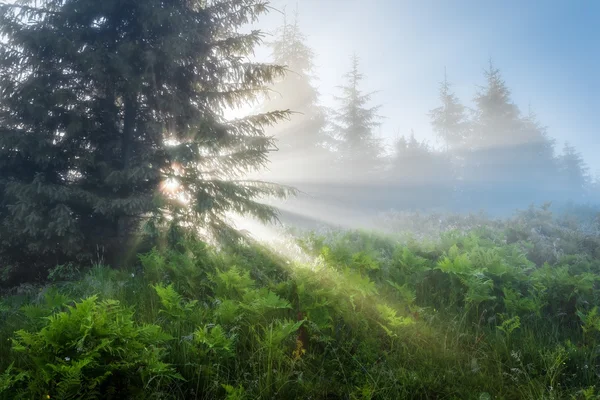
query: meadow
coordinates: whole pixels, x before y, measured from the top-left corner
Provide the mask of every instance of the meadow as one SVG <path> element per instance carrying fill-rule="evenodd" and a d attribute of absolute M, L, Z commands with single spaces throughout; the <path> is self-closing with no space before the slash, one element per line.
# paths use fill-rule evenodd
<path fill-rule="evenodd" d="M 112 269 L 99 262 L 92 266 L 60 265 L 50 270 L 47 280 L 4 289 L 0 306 L 0 399 L 557 399 L 600 399 L 600 241 L 598 220 L 573 214 L 554 215 L 547 207 L 532 208 L 502 220 L 477 215 L 463 216 L 387 215 L 388 234 L 327 228 L 311 232 L 290 232 L 275 243 L 262 243 L 250 239 L 225 247 L 183 237 L 142 254 L 127 268 Z"/>

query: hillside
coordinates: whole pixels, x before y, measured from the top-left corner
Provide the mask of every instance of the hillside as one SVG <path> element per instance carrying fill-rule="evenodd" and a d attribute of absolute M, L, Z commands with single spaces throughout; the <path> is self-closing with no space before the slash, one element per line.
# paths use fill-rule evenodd
<path fill-rule="evenodd" d="M 198 241 L 188 241 L 140 255 L 138 264 L 117 271 L 99 264 L 92 267 L 65 265 L 52 269 L 45 284 L 25 284 L 5 292 L 0 307 L 0 398 L 105 399 L 137 398 L 188 399 L 590 399 L 598 398 L 600 324 L 598 287 L 600 280 L 600 237 L 567 218 L 554 216 L 546 209 L 532 209 L 495 223 L 476 216 L 455 216 L 453 225 L 440 234 L 397 234 L 385 236 L 367 232 L 331 230 L 288 237 L 268 246 L 253 242 L 218 249 Z M 414 215 L 414 223 L 425 227 L 425 217 Z"/>

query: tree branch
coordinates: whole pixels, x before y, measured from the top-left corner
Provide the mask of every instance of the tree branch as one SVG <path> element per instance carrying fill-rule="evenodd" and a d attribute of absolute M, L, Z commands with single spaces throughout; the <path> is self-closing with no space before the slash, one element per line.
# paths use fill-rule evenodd
<path fill-rule="evenodd" d="M 56 11 L 54 11 L 43 8 L 34 7 L 17 4 L 11 4 L 3 2 L 0 2 L 0 7 L 3 7 L 9 9 L 20 9 L 28 11 L 36 12 L 41 14 L 43 13 L 55 15 L 62 15 L 63 13 Z"/>

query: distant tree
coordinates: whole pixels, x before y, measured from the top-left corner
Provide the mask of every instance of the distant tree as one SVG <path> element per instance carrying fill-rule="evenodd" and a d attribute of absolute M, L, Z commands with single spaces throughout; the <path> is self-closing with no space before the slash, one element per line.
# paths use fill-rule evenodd
<path fill-rule="evenodd" d="M 381 167 L 382 146 L 380 140 L 376 138 L 374 130 L 380 126 L 381 117 L 378 113 L 380 106 L 369 106 L 373 92 L 369 93 L 363 92 L 360 85 L 365 76 L 359 71 L 359 58 L 355 55 L 351 58 L 352 65 L 351 69 L 345 76 L 346 84 L 340 87 L 341 95 L 336 98 L 340 105 L 334 113 L 333 134 L 337 144 L 337 153 L 343 169 L 350 174 L 355 175 L 378 171 Z"/>
<path fill-rule="evenodd" d="M 443 163 L 446 168 L 443 175 L 446 179 L 445 184 L 446 189 L 454 200 L 461 201 L 460 194 L 463 190 L 462 183 L 465 176 L 465 159 L 468 155 L 470 148 L 471 121 L 469 119 L 466 108 L 461 104 L 459 100 L 451 89 L 451 85 L 447 77 L 446 71 L 444 71 L 444 79 L 440 84 L 439 94 L 440 106 L 430 111 L 429 115 L 433 130 L 441 141 L 443 145 L 445 159 Z"/>
<path fill-rule="evenodd" d="M 274 82 L 269 88 L 269 94 L 259 109 L 265 112 L 277 110 L 292 110 L 290 118 L 269 128 L 266 133 L 274 136 L 279 151 L 271 157 L 272 167 L 264 175 L 270 179 L 299 186 L 300 181 L 305 182 L 316 174 L 323 173 L 323 166 L 331 163 L 331 158 L 329 137 L 326 131 L 327 121 L 325 108 L 319 104 L 319 93 L 315 86 L 313 74 L 314 66 L 313 61 L 314 53 L 306 44 L 306 38 L 300 28 L 298 20 L 299 16 L 297 9 L 291 25 L 285 17 L 283 25 L 277 30 L 274 41 L 269 43 L 272 50 L 272 59 L 275 64 L 286 66 L 286 74 Z"/>
<path fill-rule="evenodd" d="M 91 258 L 100 248 L 120 256 L 138 233 L 142 221 L 200 227 L 221 233 L 231 232 L 226 218 L 228 211 L 252 214 L 266 221 L 275 217 L 275 210 L 258 202 L 260 196 L 285 193 L 279 186 L 244 180 L 244 173 L 263 166 L 274 142 L 264 134 L 264 128 L 289 115 L 278 111 L 227 122 L 222 115 L 225 106 L 233 107 L 251 99 L 285 71 L 282 67 L 249 62 L 247 57 L 262 39 L 261 32 L 240 33 L 238 29 L 266 11 L 266 4 L 261 0 L 164 1 L 160 0 L 26 0 L 0 6 L 0 29 L 4 38 L 0 48 L 0 224 L 0 264 L 19 263 L 30 266 L 39 261 L 46 265 L 67 260 Z"/>
<path fill-rule="evenodd" d="M 600 173 L 597 171 L 590 180 L 589 185 L 589 189 L 590 199 L 592 203 L 597 204 L 600 202 Z M 599 213 L 599 217 L 600 219 L 600 215 Z"/>
<path fill-rule="evenodd" d="M 588 173 L 589 169 L 580 154 L 575 148 L 568 143 L 565 143 L 562 153 L 559 157 L 560 175 L 560 186 L 563 197 L 563 199 L 573 201 L 581 201 L 585 197 L 586 191 L 591 183 L 590 177 Z"/>
<path fill-rule="evenodd" d="M 540 124 L 535 114 L 529 106 L 528 114 L 523 117 L 521 121 L 521 133 L 523 143 L 514 151 L 519 151 L 518 157 L 515 157 L 519 164 L 514 166 L 517 171 L 521 174 L 521 179 L 525 180 L 529 189 L 528 196 L 529 200 L 541 203 L 556 199 L 557 191 L 557 181 L 556 177 L 559 176 L 559 164 L 555 154 L 555 140 L 549 137 L 546 127 Z"/>
<path fill-rule="evenodd" d="M 445 72 L 443 81 L 441 82 L 439 92 L 440 106 L 430 111 L 429 115 L 431 122 L 434 131 L 444 144 L 446 151 L 455 151 L 460 149 L 468 138 L 469 124 L 468 116 L 465 108 L 451 90 L 451 85 L 448 80 Z"/>
<path fill-rule="evenodd" d="M 422 181 L 427 177 L 432 178 L 434 167 L 435 154 L 426 142 L 421 142 L 416 139 L 412 130 L 410 136 L 407 138 L 403 136 L 398 139 L 395 144 L 395 152 L 392 161 L 392 173 L 403 182 Z"/>
<path fill-rule="evenodd" d="M 314 53 L 306 43 L 307 39 L 299 27 L 299 14 L 297 9 L 292 25 L 284 17 L 284 23 L 276 32 L 275 40 L 271 44 L 273 63 L 287 67 L 287 73 L 270 87 L 270 95 L 261 108 L 266 111 L 281 110 L 290 110 L 294 113 L 288 121 L 283 121 L 269 130 L 276 135 L 281 152 L 280 156 L 289 158 L 289 152 L 305 152 L 325 147 L 327 138 L 325 134 L 326 120 L 326 113 L 324 109 L 319 103 L 319 93 L 313 82 L 314 62 Z"/>
<path fill-rule="evenodd" d="M 470 150 L 466 158 L 465 167 L 465 184 L 469 189 L 471 200 L 481 204 L 489 205 L 495 203 L 500 207 L 511 207 L 539 199 L 541 193 L 545 193 L 549 179 L 555 172 L 552 159 L 553 145 L 546 135 L 544 128 L 540 126 L 532 113 L 523 118 L 517 105 L 512 102 L 510 91 L 502 78 L 499 70 L 490 62 L 489 69 L 485 71 L 486 84 L 478 93 L 475 98 L 476 107 L 468 146 Z"/>
<path fill-rule="evenodd" d="M 513 165 L 511 160 L 515 147 L 521 144 L 520 130 L 520 113 L 518 108 L 512 101 L 510 97 L 510 91 L 502 78 L 499 70 L 490 62 L 489 69 L 485 71 L 486 85 L 480 89 L 474 100 L 476 106 L 470 146 L 474 150 L 473 160 L 476 164 L 476 169 L 472 171 L 486 180 L 494 179 L 496 183 L 511 179 L 509 168 Z"/>
<path fill-rule="evenodd" d="M 412 208 L 425 208 L 438 206 L 449 203 L 449 192 L 453 186 L 451 164 L 447 152 L 436 151 L 425 142 L 421 142 L 416 139 L 413 131 L 408 138 L 402 136 L 395 142 L 395 151 L 391 160 L 391 168 L 389 172 L 390 187 L 395 189 L 394 194 L 396 205 Z"/>

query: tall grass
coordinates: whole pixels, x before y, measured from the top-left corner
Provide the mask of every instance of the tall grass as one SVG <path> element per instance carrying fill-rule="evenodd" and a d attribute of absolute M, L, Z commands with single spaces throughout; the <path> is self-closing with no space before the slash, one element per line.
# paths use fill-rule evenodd
<path fill-rule="evenodd" d="M 304 255 L 294 261 L 258 244 L 243 244 L 218 251 L 200 242 L 183 243 L 175 249 L 156 250 L 139 256 L 139 265 L 119 271 L 98 264 L 86 271 L 65 265 L 52 270 L 49 283 L 42 286 L 25 286 L 7 293 L 0 304 L 0 374 L 0 398 L 124 398 L 211 399 L 282 399 L 301 398 L 324 399 L 595 399 L 600 378 L 600 319 L 599 315 L 600 241 L 596 236 L 563 226 L 544 211 L 531 211 L 511 221 L 472 229 L 451 230 L 436 238 L 412 240 L 404 236 L 382 236 L 361 232 L 336 232 L 300 236 L 294 246 Z M 99 345 L 71 351 L 76 341 Z M 556 254 L 543 254 L 550 242 Z M 75 329 L 76 324 L 90 325 L 88 330 Z"/>

